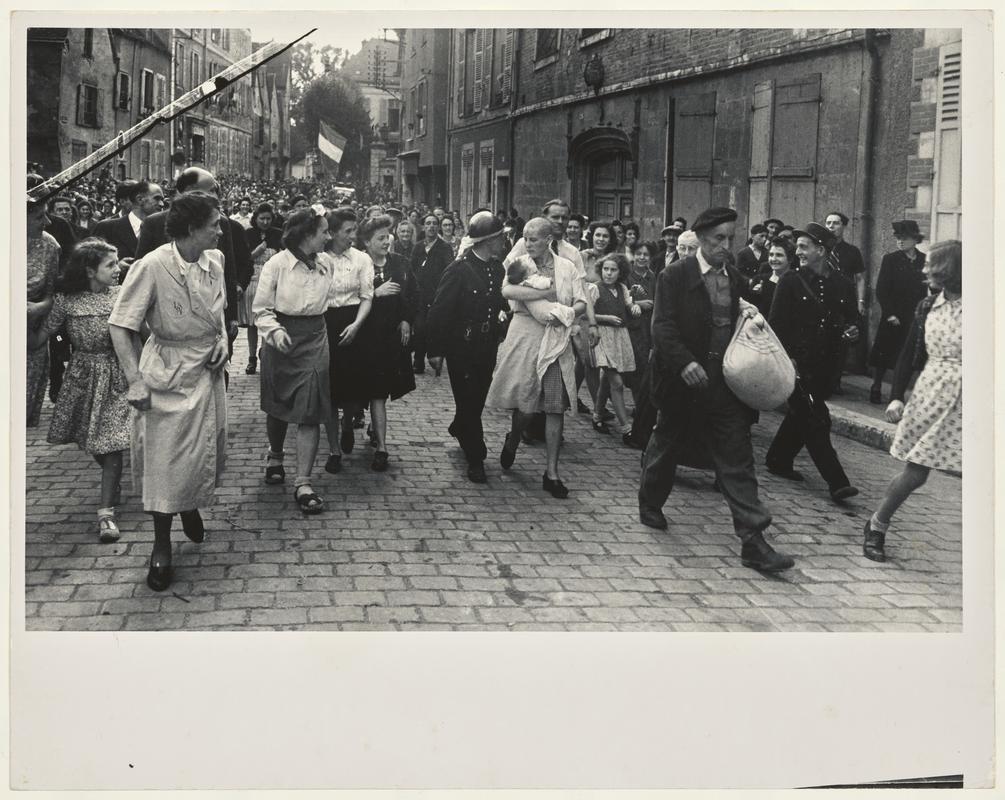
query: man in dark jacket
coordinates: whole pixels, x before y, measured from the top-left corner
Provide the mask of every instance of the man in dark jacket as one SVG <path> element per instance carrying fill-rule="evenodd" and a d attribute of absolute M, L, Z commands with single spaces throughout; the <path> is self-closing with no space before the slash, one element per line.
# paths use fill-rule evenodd
<path fill-rule="evenodd" d="M 739 272 L 751 281 L 767 270 L 767 228 L 761 224 L 756 224 L 750 228 L 750 242 L 737 254 L 736 265 Z"/>
<path fill-rule="evenodd" d="M 122 216 L 103 220 L 97 223 L 93 233 L 117 248 L 119 261 L 127 259 L 129 263 L 120 265 L 120 284 L 124 281 L 129 265 L 134 259 L 138 242 L 137 234 L 145 218 L 162 210 L 164 203 L 164 195 L 160 186 L 143 180 L 130 182 L 129 193 L 126 197 L 129 203 L 130 210 Z"/>
<path fill-rule="evenodd" d="M 849 281 L 829 263 L 830 249 L 836 241 L 828 229 L 816 223 L 809 223 L 804 230 L 795 231 L 799 266 L 785 273 L 777 285 L 770 313 L 771 326 L 796 366 L 798 376 L 796 388 L 787 404 L 787 412 L 766 455 L 766 466 L 769 472 L 794 481 L 802 481 L 803 477 L 794 467 L 794 459 L 804 445 L 835 501 L 842 501 L 857 494 L 842 467 L 830 440 L 831 418 L 825 401 L 830 392 L 835 363 L 842 353 L 842 343 L 858 338 L 857 310 Z"/>
<path fill-rule="evenodd" d="M 226 286 L 227 306 L 225 313 L 231 345 L 237 334 L 237 304 L 253 273 L 253 265 L 243 228 L 240 224 L 221 216 L 220 223 L 222 233 L 218 246 L 225 256 L 224 277 Z M 165 228 L 167 211 L 160 211 L 145 218 L 140 228 L 135 256 L 138 259 L 169 241 Z M 212 174 L 200 168 L 192 167 L 182 172 L 176 182 L 176 190 L 180 193 L 198 190 L 217 196 L 219 195 L 217 182 Z"/>
<path fill-rule="evenodd" d="M 758 414 L 738 400 L 723 379 L 722 360 L 740 314 L 754 319 L 758 311 L 747 302 L 741 310 L 741 296 L 749 294 L 748 282 L 728 261 L 737 213 L 729 208 L 713 208 L 701 213 L 691 227 L 699 240 L 698 252 L 666 267 L 658 276 L 653 321 L 653 356 L 652 397 L 659 410 L 655 428 L 644 453 L 639 492 L 640 522 L 663 531 L 668 527 L 662 509 L 672 489 L 676 469 L 686 442 L 694 437 L 707 447 L 713 460 L 718 484 L 731 512 L 735 531 L 741 540 L 741 558 L 743 565 L 762 571 L 775 572 L 790 568 L 794 562 L 790 557 L 772 550 L 762 533 L 771 524 L 771 516 L 759 499 L 750 430 Z"/>
<path fill-rule="evenodd" d="M 454 259 L 453 249 L 439 235 L 439 219 L 431 212 L 422 219 L 424 239 L 413 246 L 411 257 L 411 265 L 419 290 L 418 311 L 414 327 L 413 344 L 413 367 L 415 374 L 423 374 L 427 348 L 426 319 L 429 308 L 433 302 L 442 275 L 447 267 Z"/>
<path fill-rule="evenodd" d="M 487 454 L 481 418 L 494 370 L 502 323 L 499 316 L 506 306 L 501 294 L 504 269 L 500 260 L 505 246 L 502 221 L 486 211 L 474 214 L 467 230 L 473 244 L 461 258 L 451 263 L 443 273 L 426 318 L 430 364 L 438 371 L 445 355 L 456 411 L 448 432 L 459 441 L 468 462 L 467 477 L 474 483 L 486 483 L 484 461 Z"/>

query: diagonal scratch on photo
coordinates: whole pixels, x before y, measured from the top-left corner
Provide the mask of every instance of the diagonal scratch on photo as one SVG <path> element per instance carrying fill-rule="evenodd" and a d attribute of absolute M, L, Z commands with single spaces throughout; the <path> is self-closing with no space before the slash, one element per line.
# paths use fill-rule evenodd
<path fill-rule="evenodd" d="M 236 630 L 359 631 L 962 632 L 961 31 L 953 29 L 346 29 L 318 16 L 318 28 L 29 28 L 27 35 L 27 285 L 25 621 L 29 631 Z"/>

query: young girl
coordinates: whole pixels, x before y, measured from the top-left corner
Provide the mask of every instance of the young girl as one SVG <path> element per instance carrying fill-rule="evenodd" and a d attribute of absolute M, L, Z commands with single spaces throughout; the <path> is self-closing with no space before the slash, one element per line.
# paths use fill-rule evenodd
<path fill-rule="evenodd" d="M 596 351 L 597 366 L 602 371 L 593 418 L 593 428 L 599 432 L 609 433 L 599 414 L 610 396 L 622 436 L 630 432 L 631 426 L 624 400 L 624 382 L 621 374 L 635 371 L 635 361 L 630 336 L 625 325 L 629 317 L 640 317 L 642 308 L 632 300 L 627 285 L 630 266 L 626 257 L 619 252 L 605 257 L 601 264 L 600 273 L 599 295 L 594 307 L 600 336 Z"/>
<path fill-rule="evenodd" d="M 118 284 L 119 271 L 116 248 L 97 238 L 89 238 L 80 242 L 72 252 L 65 270 L 56 285 L 57 292 L 51 313 L 36 335 L 43 341 L 66 322 L 72 348 L 72 353 L 55 406 L 47 440 L 54 444 L 75 443 L 94 458 L 102 470 L 100 506 L 97 511 L 99 539 L 102 543 L 115 542 L 120 536 L 115 519 L 115 507 L 120 501 L 123 451 L 130 448 L 131 416 L 127 398 L 128 385 L 113 348 L 109 332 L 108 320 L 120 288 Z"/>

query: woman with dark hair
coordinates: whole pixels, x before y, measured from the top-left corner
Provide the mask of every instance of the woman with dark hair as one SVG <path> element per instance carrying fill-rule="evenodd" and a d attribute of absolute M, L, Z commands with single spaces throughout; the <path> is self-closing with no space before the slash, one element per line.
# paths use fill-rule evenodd
<path fill-rule="evenodd" d="M 46 203 L 29 201 L 27 207 L 27 327 L 28 332 L 26 398 L 26 427 L 37 427 L 49 377 L 49 364 L 48 341 L 37 343 L 32 335 L 42 324 L 45 316 L 52 307 L 55 282 L 58 274 L 61 249 L 55 238 L 43 230 L 51 222 L 46 212 Z M 44 179 L 36 174 L 28 174 L 27 185 L 29 190 L 42 183 Z"/>
<path fill-rule="evenodd" d="M 611 222 L 611 229 L 613 249 L 618 252 L 623 252 L 626 244 L 625 227 L 621 220 L 616 219 Z"/>
<path fill-rule="evenodd" d="M 134 415 L 131 457 L 134 486 L 142 488 L 143 509 L 153 516 L 155 539 L 146 584 L 155 591 L 163 591 L 171 584 L 171 531 L 174 514 L 180 513 L 185 534 L 192 542 L 202 542 L 206 533 L 198 508 L 212 503 L 225 465 L 227 437 L 224 367 L 228 358 L 223 257 L 217 246 L 221 233 L 218 198 L 198 190 L 176 196 L 167 215 L 165 229 L 171 241 L 157 248 L 131 266 L 109 319 L 111 340 L 129 385 L 127 400 L 139 413 Z M 146 327 L 150 332 L 140 354 L 140 329 Z"/>
<path fill-rule="evenodd" d="M 253 302 L 262 269 L 265 263 L 283 248 L 282 231 L 272 225 L 276 214 L 269 203 L 261 203 L 250 218 L 250 227 L 245 230 L 245 236 L 253 261 L 253 273 L 247 288 L 241 293 L 240 286 L 237 291 L 241 295 L 237 316 L 238 326 L 247 328 L 249 358 L 245 373 L 253 376 L 257 369 L 258 333 L 253 311 Z"/>
<path fill-rule="evenodd" d="M 638 389 L 645 367 L 648 362 L 652 340 L 651 331 L 651 323 L 654 304 L 656 275 L 652 268 L 660 254 L 660 247 L 654 242 L 642 242 L 636 248 L 627 282 L 632 300 L 641 310 L 640 316 L 629 319 L 628 329 L 635 359 L 635 371 L 628 376 L 628 384 L 632 391 L 634 403 L 637 407 L 640 402 Z"/>
<path fill-rule="evenodd" d="M 263 265 L 253 304 L 255 323 L 262 337 L 261 410 L 266 413 L 269 445 L 265 475 L 265 483 L 276 484 L 285 481 L 284 446 L 289 424 L 297 424 L 297 472 L 294 484 L 294 498 L 303 513 L 313 514 L 323 511 L 324 501 L 311 487 L 311 477 L 320 437 L 320 426 L 330 420 L 329 343 L 324 315 L 327 309 L 333 278 L 333 265 L 323 251 L 328 238 L 328 223 L 325 217 L 310 207 L 293 212 L 286 222 L 282 239 L 283 249 Z"/>
<path fill-rule="evenodd" d="M 360 346 L 365 353 L 369 364 L 368 391 L 371 419 L 371 435 L 375 450 L 371 470 L 384 472 L 388 466 L 386 402 L 388 398 L 397 399 L 414 390 L 415 384 L 410 351 L 411 325 L 415 315 L 417 300 L 415 284 L 406 258 L 390 252 L 390 231 L 394 221 L 389 216 L 381 215 L 366 221 L 360 226 L 359 240 L 373 264 L 373 304 L 365 324 Z"/>
<path fill-rule="evenodd" d="M 766 319 L 769 315 L 776 287 L 782 276 L 792 267 L 796 258 L 795 249 L 790 240 L 784 237 L 776 237 L 769 242 L 767 248 L 767 263 L 772 273 L 767 276 L 761 276 L 752 281 L 751 291 L 755 297 L 755 304 Z"/>
<path fill-rule="evenodd" d="M 599 432 L 609 433 L 600 415 L 609 398 L 613 404 L 623 438 L 630 433 L 631 426 L 624 400 L 624 374 L 634 372 L 636 367 L 633 350 L 627 327 L 628 320 L 633 317 L 639 318 L 643 309 L 632 301 L 627 284 L 630 268 L 628 260 L 622 253 L 613 253 L 603 259 L 600 266 L 601 281 L 598 285 L 598 297 L 594 305 L 595 316 L 599 327 L 599 340 L 596 350 L 597 365 L 601 372 L 599 385 L 593 417 L 593 428 Z"/>
<path fill-rule="evenodd" d="M 446 215 L 440 222 L 440 238 L 450 246 L 456 260 L 461 237 L 454 234 L 456 227 L 452 218 Z"/>
<path fill-rule="evenodd" d="M 896 458 L 905 462 L 903 472 L 892 480 L 880 505 L 864 527 L 863 555 L 872 561 L 885 562 L 885 536 L 894 514 L 913 492 L 925 484 L 932 469 L 959 474 L 962 470 L 962 244 L 957 239 L 936 244 L 931 247 L 924 269 L 932 295 L 921 300 L 916 309 L 910 331 L 894 372 L 891 400 L 886 411 L 887 420 L 899 423 L 890 452 Z M 905 408 L 904 397 L 911 375 L 920 369 L 921 373 Z"/>
<path fill-rule="evenodd" d="M 94 209 L 92 203 L 85 199 L 78 202 L 76 207 L 77 215 L 77 223 L 74 227 L 74 232 L 78 239 L 85 239 L 92 235 L 95 226 L 97 222 L 94 217 Z"/>
<path fill-rule="evenodd" d="M 122 453 L 130 447 L 130 408 L 126 398 L 127 383 L 111 342 L 108 320 L 119 292 L 117 249 L 101 239 L 89 237 L 76 246 L 63 273 L 57 281 L 54 305 L 44 324 L 34 335 L 39 343 L 66 324 L 72 351 L 53 413 L 47 441 L 52 444 L 75 443 L 101 466 L 102 474 L 97 526 L 100 542 L 118 541 L 119 532 L 115 519 L 115 508 L 121 500 Z"/>
<path fill-rule="evenodd" d="M 634 256 L 635 250 L 640 242 L 640 228 L 635 222 L 631 222 L 624 226 L 624 242 L 619 251 L 631 261 Z"/>
<path fill-rule="evenodd" d="M 903 220 L 891 224 L 898 249 L 883 256 L 876 284 L 876 297 L 881 309 L 880 321 L 869 357 L 869 366 L 874 367 L 874 378 L 870 393 L 870 403 L 882 404 L 882 383 L 886 370 L 894 368 L 913 320 L 914 309 L 926 293 L 923 274 L 926 257 L 916 246 L 924 239 L 917 224 L 914 220 Z"/>
<path fill-rule="evenodd" d="M 591 245 L 588 249 L 581 251 L 582 258 L 588 281 L 593 282 L 599 281 L 599 262 L 603 257 L 616 251 L 617 246 L 613 223 L 595 221 L 590 223 L 588 230 Z"/>
<path fill-rule="evenodd" d="M 600 282 L 599 268 L 600 260 L 615 251 L 615 239 L 612 224 L 600 221 L 593 221 L 588 228 L 588 236 L 592 246 L 581 252 L 585 273 L 584 290 L 591 306 L 596 302 L 598 294 L 597 286 Z M 600 376 L 597 366 L 594 348 L 590 343 L 588 321 L 584 313 L 574 328 L 573 340 L 577 357 L 576 370 L 577 394 L 585 378 L 591 399 L 596 402 L 599 388 Z M 590 409 L 576 396 L 577 412 L 587 414 L 596 412 L 609 418 L 614 418 L 604 409 Z"/>
<path fill-rule="evenodd" d="M 355 247 L 357 224 L 355 213 L 351 209 L 341 208 L 328 213 L 330 239 L 326 251 L 333 265 L 334 275 L 325 318 L 328 334 L 330 361 L 331 420 L 327 427 L 330 454 L 325 469 L 334 474 L 342 468 L 339 450 L 346 454 L 352 453 L 355 442 L 353 418 L 370 399 L 367 395 L 370 365 L 364 348 L 358 340 L 372 306 L 374 268 L 370 257 Z M 342 409 L 341 436 L 336 438 L 339 429 L 337 407 Z"/>

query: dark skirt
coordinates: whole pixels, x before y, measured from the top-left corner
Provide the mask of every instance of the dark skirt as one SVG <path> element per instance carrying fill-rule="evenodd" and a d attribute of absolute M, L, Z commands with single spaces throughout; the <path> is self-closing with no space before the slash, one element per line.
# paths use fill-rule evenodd
<path fill-rule="evenodd" d="M 902 319 L 900 326 L 895 326 L 884 319 L 879 325 L 869 358 L 869 366 L 887 369 L 894 369 L 901 350 L 906 340 L 913 319 Z"/>
<path fill-rule="evenodd" d="M 410 347 L 401 345 L 401 336 L 394 319 L 383 313 L 379 307 L 380 301 L 375 299 L 373 308 L 364 325 L 364 331 L 366 336 L 367 359 L 369 366 L 367 389 L 368 399 L 397 399 L 414 390 L 415 382 Z"/>
<path fill-rule="evenodd" d="M 277 313 L 277 318 L 291 338 L 294 345 L 288 353 L 281 353 L 270 344 L 263 344 L 261 351 L 261 410 L 272 416 L 289 423 L 309 425 L 327 423 L 331 415 L 331 406 L 329 390 L 329 348 L 324 316 L 290 316 Z"/>
<path fill-rule="evenodd" d="M 344 330 L 355 321 L 359 309 L 358 305 L 348 306 L 328 309 L 324 316 L 328 334 L 330 374 L 330 397 L 333 405 L 341 407 L 348 405 L 366 405 L 370 399 L 370 377 L 371 369 L 368 325 L 364 324 L 350 345 L 339 346 L 338 343 Z"/>

